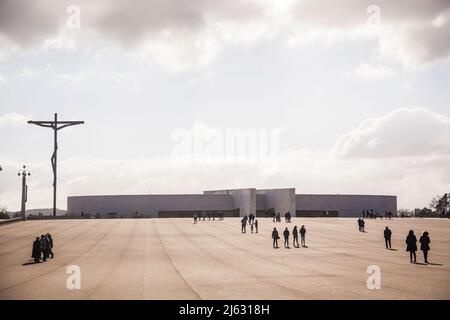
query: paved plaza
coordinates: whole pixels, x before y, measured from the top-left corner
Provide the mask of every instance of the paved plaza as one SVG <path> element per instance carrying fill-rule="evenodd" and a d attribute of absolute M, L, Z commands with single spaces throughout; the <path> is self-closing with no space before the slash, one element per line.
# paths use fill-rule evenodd
<path fill-rule="evenodd" d="M 414 219 L 366 220 L 366 233 L 359 232 L 355 218 L 294 218 L 290 224 L 273 223 L 271 219 L 259 218 L 259 234 L 251 234 L 249 227 L 246 234 L 241 234 L 240 219 L 227 217 L 224 221 L 201 221 L 196 224 L 190 219 L 109 219 L 28 221 L 0 226 L 0 299 L 450 299 L 450 220 L 438 219 Z M 307 227 L 307 248 L 284 249 L 280 238 L 280 249 L 272 249 L 271 232 L 275 225 L 281 234 L 286 225 L 291 232 L 294 225 Z M 416 252 L 419 264 L 411 264 L 404 243 L 408 229 L 414 229 L 418 238 L 423 230 L 429 230 L 431 239 L 430 265 L 424 265 L 421 251 Z M 30 259 L 33 239 L 37 236 L 50 232 L 55 240 L 55 258 L 43 263 L 33 264 Z M 66 285 L 68 266 L 79 265 L 81 272 L 81 289 L 69 290 Z M 380 266 L 381 274 L 381 289 L 368 290 L 366 282 L 369 276 L 366 269 L 372 265 Z M 389 251 L 384 248 L 383 231 L 386 225 L 393 231 L 392 245 L 397 251 Z"/>

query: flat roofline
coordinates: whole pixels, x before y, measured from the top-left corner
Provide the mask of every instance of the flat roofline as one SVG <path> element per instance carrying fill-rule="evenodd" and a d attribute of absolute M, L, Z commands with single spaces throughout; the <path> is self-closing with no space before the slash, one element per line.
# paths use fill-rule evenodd
<path fill-rule="evenodd" d="M 210 192 L 221 191 L 225 191 L 242 190 L 256 190 L 256 188 L 232 188 L 230 189 L 222 189 L 206 190 L 202 191 L 205 192 Z"/>
<path fill-rule="evenodd" d="M 198 194 L 115 194 L 95 195 L 91 195 L 71 196 L 67 196 L 67 198 L 71 198 L 90 197 L 114 197 L 125 196 L 140 197 L 149 196 L 147 197 L 154 196 L 230 196 L 226 194 L 206 194 L 200 193 Z"/>
<path fill-rule="evenodd" d="M 341 193 L 333 194 L 306 194 L 302 193 L 300 194 L 295 194 L 295 196 L 368 196 L 387 197 L 398 197 L 395 195 L 389 195 L 371 194 L 339 194 Z"/>

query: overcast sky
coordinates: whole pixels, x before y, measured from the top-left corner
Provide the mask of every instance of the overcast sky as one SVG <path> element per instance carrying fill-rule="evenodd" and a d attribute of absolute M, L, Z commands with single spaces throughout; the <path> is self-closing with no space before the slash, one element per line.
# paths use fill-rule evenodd
<path fill-rule="evenodd" d="M 51 130 L 25 124 L 27 120 L 48 120 L 57 111 L 61 120 L 84 120 L 87 124 L 61 130 L 59 136 L 59 188 L 58 207 L 65 209 L 67 196 L 97 194 L 197 193 L 207 189 L 243 187 L 271 188 L 295 187 L 298 193 L 390 194 L 398 196 L 399 208 L 426 207 L 434 195 L 450 191 L 450 2 L 446 0 L 370 0 L 261 0 L 183 1 L 173 0 L 105 1 L 0 0 L 0 166 L 0 208 L 20 209 L 20 180 L 16 173 L 23 163 L 30 168 L 28 208 L 51 208 L 52 190 L 51 154 L 53 149 Z M 174 153 L 180 145 L 177 133 L 214 132 L 224 135 L 239 129 L 278 134 L 269 145 L 276 153 L 275 165 L 269 170 L 261 163 L 223 163 L 216 157 L 207 163 L 174 161 Z"/>

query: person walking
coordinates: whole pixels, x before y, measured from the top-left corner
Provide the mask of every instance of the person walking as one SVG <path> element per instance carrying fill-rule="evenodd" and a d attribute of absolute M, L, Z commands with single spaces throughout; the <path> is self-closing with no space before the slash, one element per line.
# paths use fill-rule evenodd
<path fill-rule="evenodd" d="M 415 235 L 413 230 L 410 230 L 407 237 L 405 241 L 407 245 L 406 250 L 407 251 L 409 251 L 410 255 L 410 262 L 413 263 L 413 262 L 416 263 L 417 239 Z"/>
<path fill-rule="evenodd" d="M 384 237 L 385 241 L 386 249 L 391 249 L 391 239 L 392 231 L 386 226 L 385 230 L 384 231 Z"/>
<path fill-rule="evenodd" d="M 255 228 L 255 233 L 258 233 L 258 221 L 259 220 L 255 219 L 255 224 L 254 222 Z"/>
<path fill-rule="evenodd" d="M 40 262 L 41 254 L 41 244 L 39 236 L 38 238 L 37 236 L 35 240 L 33 243 L 32 249 L 32 253 L 31 257 L 33 258 L 35 263 L 39 263 Z"/>
<path fill-rule="evenodd" d="M 300 227 L 301 243 L 302 247 L 306 247 L 306 243 L 305 239 L 306 235 L 306 229 L 304 225 L 302 225 L 301 229 Z"/>
<path fill-rule="evenodd" d="M 54 254 L 52 248 L 53 250 L 53 239 L 51 235 L 52 234 L 47 233 L 46 236 L 48 240 L 49 248 L 48 247 L 48 252 L 52 259 L 54 258 Z"/>
<path fill-rule="evenodd" d="M 242 233 L 246 233 L 246 229 L 247 219 L 246 221 L 245 216 L 241 221 L 241 229 Z"/>
<path fill-rule="evenodd" d="M 277 230 L 275 226 L 272 232 L 273 246 L 274 248 L 278 248 L 278 243 L 279 235 Z"/>
<path fill-rule="evenodd" d="M 430 240 L 429 233 L 426 231 L 424 231 L 422 235 L 419 240 L 419 241 L 421 245 L 420 250 L 424 251 L 423 252 L 424 257 L 424 261 L 427 265 L 429 263 L 428 260 L 428 251 L 430 251 Z"/>
<path fill-rule="evenodd" d="M 253 233 L 254 227 L 254 225 L 251 221 L 250 225 L 251 233 Z"/>
<path fill-rule="evenodd" d="M 292 233 L 293 235 L 293 246 L 298 248 L 299 247 L 298 236 L 298 231 L 297 226 L 294 226 Z"/>
<path fill-rule="evenodd" d="M 49 243 L 47 237 L 46 239 L 45 235 L 41 235 L 40 244 L 41 242 L 41 250 L 43 258 L 44 263 L 45 262 L 48 256 Z"/>
<path fill-rule="evenodd" d="M 286 227 L 283 233 L 284 239 L 284 246 L 285 248 L 289 248 L 289 231 L 287 227 Z"/>
<path fill-rule="evenodd" d="M 365 232 L 365 223 L 364 219 L 361 219 L 361 231 L 364 232 Z"/>

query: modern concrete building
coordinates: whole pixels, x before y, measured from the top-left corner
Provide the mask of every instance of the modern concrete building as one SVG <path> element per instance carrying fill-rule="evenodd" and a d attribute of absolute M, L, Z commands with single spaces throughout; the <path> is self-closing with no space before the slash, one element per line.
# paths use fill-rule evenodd
<path fill-rule="evenodd" d="M 220 214 L 231 217 L 237 217 L 252 213 L 260 217 L 266 217 L 278 212 L 283 216 L 288 211 L 294 216 L 300 216 L 317 217 L 321 216 L 338 217 L 361 217 L 363 210 L 373 210 L 380 213 L 391 212 L 395 215 L 397 214 L 397 196 L 371 195 L 343 195 L 295 194 L 295 188 L 277 189 L 262 189 L 249 188 L 245 189 L 214 190 L 206 191 L 201 194 L 155 195 L 110 195 L 88 196 L 68 196 L 68 214 L 79 216 L 126 217 L 190 217 L 194 214 Z"/>

